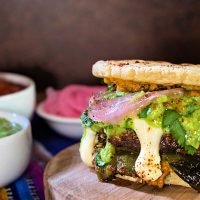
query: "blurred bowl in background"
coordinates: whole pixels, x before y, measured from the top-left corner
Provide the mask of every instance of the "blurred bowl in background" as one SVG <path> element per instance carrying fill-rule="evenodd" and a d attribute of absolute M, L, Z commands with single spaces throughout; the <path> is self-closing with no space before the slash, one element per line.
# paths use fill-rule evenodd
<path fill-rule="evenodd" d="M 33 114 L 35 106 L 36 99 L 35 84 L 33 80 L 23 75 L 12 73 L 7 73 L 2 72 L 1 74 L 0 72 L 0 79 L 3 80 L 16 84 L 18 84 L 22 86 L 24 86 L 24 88 L 18 91 L 0 96 L 0 110 L 3 110 L 17 113 L 29 118 L 31 118 Z"/>
<path fill-rule="evenodd" d="M 30 160 L 32 149 L 32 141 L 31 128 L 29 120 L 23 116 L 13 113 L 0 111 L 0 118 L 4 118 L 11 122 L 20 124 L 22 128 L 22 129 L 11 135 L 0 138 L 0 187 L 6 186 L 7 185 L 19 177 L 25 170 Z"/>
<path fill-rule="evenodd" d="M 37 107 L 36 111 L 39 116 L 46 120 L 46 121 L 50 127 L 58 133 L 64 136 L 76 139 L 80 139 L 82 135 L 83 131 L 83 128 L 81 124 L 81 120 L 78 118 L 72 118 L 60 116 L 55 115 L 47 113 L 43 108 L 43 102 L 41 102 Z"/>

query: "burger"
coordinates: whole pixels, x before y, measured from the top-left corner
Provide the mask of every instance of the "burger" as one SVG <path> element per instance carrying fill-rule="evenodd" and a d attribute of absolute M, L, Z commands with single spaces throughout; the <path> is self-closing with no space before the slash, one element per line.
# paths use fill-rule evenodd
<path fill-rule="evenodd" d="M 110 181 L 114 179 L 119 178 L 139 183 L 147 184 L 161 188 L 166 184 L 180 185 L 193 188 L 200 192 L 200 66 L 189 64 L 174 64 L 167 62 L 161 62 L 138 60 L 120 60 L 118 61 L 99 61 L 94 64 L 92 71 L 94 76 L 102 78 L 107 85 L 107 89 L 91 97 L 88 108 L 81 114 L 81 119 L 84 130 L 81 141 L 80 148 L 80 155 L 83 162 L 90 167 L 94 168 L 100 181 Z"/>

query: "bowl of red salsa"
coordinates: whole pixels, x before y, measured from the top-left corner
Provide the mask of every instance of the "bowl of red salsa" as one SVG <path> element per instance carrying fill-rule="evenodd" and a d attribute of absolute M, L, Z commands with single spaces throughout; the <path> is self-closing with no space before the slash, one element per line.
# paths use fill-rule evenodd
<path fill-rule="evenodd" d="M 35 89 L 35 84 L 33 80 L 28 77 L 19 74 L 2 72 L 1 74 L 0 72 L 0 110 L 2 110 L 14 112 L 22 115 L 26 117 L 31 118 L 32 115 L 34 111 L 36 98 Z"/>

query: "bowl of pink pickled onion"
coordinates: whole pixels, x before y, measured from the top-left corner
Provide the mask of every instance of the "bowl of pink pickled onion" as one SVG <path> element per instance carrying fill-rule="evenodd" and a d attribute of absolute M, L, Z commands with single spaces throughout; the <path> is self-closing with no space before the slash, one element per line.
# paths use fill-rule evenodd
<path fill-rule="evenodd" d="M 104 86 L 89 86 L 81 85 L 75 84 L 77 85 L 71 85 L 67 86 L 60 90 L 56 90 L 52 88 L 47 88 L 46 93 L 46 99 L 38 104 L 36 111 L 39 116 L 46 120 L 49 126 L 58 133 L 67 137 L 75 138 L 77 139 L 81 138 L 82 132 L 83 134 L 83 129 L 81 124 L 80 117 L 81 114 L 88 106 L 89 99 L 95 94 L 106 89 Z"/>

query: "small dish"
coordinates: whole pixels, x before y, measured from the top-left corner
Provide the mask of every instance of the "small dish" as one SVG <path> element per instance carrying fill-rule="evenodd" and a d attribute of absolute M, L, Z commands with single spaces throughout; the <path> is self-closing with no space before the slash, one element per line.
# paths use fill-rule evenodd
<path fill-rule="evenodd" d="M 54 115 L 47 113 L 43 108 L 43 102 L 41 102 L 37 107 L 36 111 L 38 115 L 46 120 L 49 126 L 53 129 L 58 133 L 64 136 L 69 137 L 76 139 L 80 139 L 83 132 L 83 129 L 81 124 L 81 120 L 78 118 L 71 118 Z"/>
<path fill-rule="evenodd" d="M 11 135 L 0 138 L 0 187 L 1 187 L 5 186 L 13 181 L 19 177 L 24 171 L 29 163 L 32 149 L 32 141 L 31 128 L 30 123 L 28 119 L 20 115 L 13 113 L 0 111 L 0 117 L 19 124 L 22 128 L 21 130 Z"/>
<path fill-rule="evenodd" d="M 21 90 L 20 91 L 7 94 L 0 96 L 0 110 L 3 110 L 17 113 L 29 118 L 31 118 L 33 114 L 35 106 L 36 98 L 35 89 L 35 85 L 34 81 L 27 77 L 22 75 L 13 73 L 1 72 L 0 75 L 0 79 L 12 82 L 12 83 L 19 84 L 25 87 Z"/>

